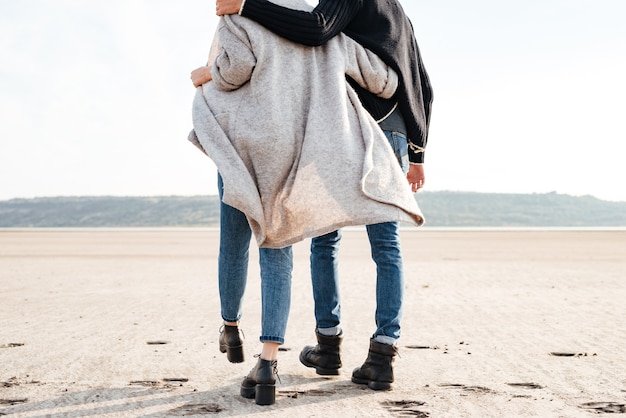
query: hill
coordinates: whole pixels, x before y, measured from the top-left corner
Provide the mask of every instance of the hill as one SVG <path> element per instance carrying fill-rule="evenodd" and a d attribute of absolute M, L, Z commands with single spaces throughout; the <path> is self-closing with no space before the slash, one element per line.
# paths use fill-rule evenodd
<path fill-rule="evenodd" d="M 615 202 L 603 201 L 591 196 L 578 197 L 554 193 L 538 194 L 505 194 L 462 192 L 420 192 L 416 198 L 426 217 L 428 227 L 626 227 L 626 202 Z M 210 227 L 219 225 L 219 201 L 217 196 L 189 196 L 122 197 L 100 196 L 96 197 L 45 197 L 29 199 L 15 199 L 0 201 L 0 227 L 17 227 L 21 228 L 36 227 Z"/>
<path fill-rule="evenodd" d="M 194 227 L 219 225 L 219 198 L 215 196 L 201 196 L 187 197 L 171 196 L 149 197 L 120 197 L 102 196 L 100 197 L 47 197 L 28 199 L 13 199 L 0 202 L 0 227 L 155 227 L 159 226 L 176 227 Z"/>
<path fill-rule="evenodd" d="M 417 199 L 429 226 L 448 227 L 611 227 L 626 226 L 626 202 L 617 202 L 603 201 L 591 196 L 573 196 L 553 193 L 539 194 L 503 194 L 460 192 L 429 192 L 417 195 Z"/>

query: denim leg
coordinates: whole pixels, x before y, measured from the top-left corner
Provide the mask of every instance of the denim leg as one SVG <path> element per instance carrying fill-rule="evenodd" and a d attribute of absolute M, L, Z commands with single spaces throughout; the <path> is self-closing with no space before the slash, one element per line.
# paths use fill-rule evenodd
<path fill-rule="evenodd" d="M 366 225 L 373 259 L 377 267 L 376 308 L 376 319 L 377 329 L 373 337 L 382 336 L 385 342 L 398 339 L 400 335 L 400 324 L 404 285 L 404 277 L 397 222 Z M 338 272 L 338 251 L 342 232 L 338 230 L 322 236 L 313 238 L 311 242 L 311 250 L 310 263 L 316 322 L 317 328 L 331 328 L 339 325 L 341 311 Z M 397 132 L 383 131 L 397 157 L 403 172 L 408 172 L 409 165 L 407 140 L 405 135 Z"/>
<path fill-rule="evenodd" d="M 339 325 L 341 310 L 338 271 L 338 254 L 341 237 L 341 229 L 327 234 L 313 238 L 311 242 L 310 268 L 312 281 L 312 287 L 315 305 L 315 315 L 317 328 L 331 328 Z"/>
<path fill-rule="evenodd" d="M 292 246 L 279 249 L 273 249 L 263 248 L 259 249 L 261 278 L 262 302 L 262 328 L 260 342 L 275 342 L 283 344 L 290 309 L 291 295 L 291 284 L 293 265 Z"/>
<path fill-rule="evenodd" d="M 249 256 L 249 248 L 251 237 L 251 230 L 244 214 L 239 210 L 220 202 L 220 241 L 218 261 L 218 280 L 222 320 L 229 322 L 236 322 L 241 318 L 243 299 L 246 287 Z M 218 188 L 221 202 L 223 194 L 223 185 L 221 177 L 218 172 Z"/>
<path fill-rule="evenodd" d="M 398 132 L 390 131 L 383 131 L 391 146 L 403 172 L 407 174 L 409 169 L 408 146 L 408 141 L 406 135 Z"/>
<path fill-rule="evenodd" d="M 376 264 L 377 272 L 376 295 L 376 312 L 375 316 L 377 329 L 372 337 L 385 336 L 397 341 L 400 336 L 400 322 L 402 314 L 402 307 L 404 284 L 403 266 L 397 222 L 378 223 L 366 226 L 371 248 L 372 258 Z"/>
<path fill-rule="evenodd" d="M 404 286 L 404 279 L 403 262 L 401 252 L 398 226 L 398 222 L 388 222 L 366 226 L 370 243 L 372 257 L 376 265 L 377 270 L 376 299 L 377 307 L 375 316 L 377 328 L 373 336 L 380 342 L 391 344 L 400 337 L 400 323 L 402 315 L 402 309 Z M 399 132 L 383 131 L 395 154 L 402 170 L 406 174 L 409 168 L 407 137 Z"/>

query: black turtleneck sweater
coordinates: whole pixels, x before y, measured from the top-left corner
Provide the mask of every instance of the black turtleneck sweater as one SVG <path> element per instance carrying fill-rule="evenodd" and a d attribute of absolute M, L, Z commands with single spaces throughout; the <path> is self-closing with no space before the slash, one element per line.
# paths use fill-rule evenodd
<path fill-rule="evenodd" d="M 398 73 L 401 82 L 395 96 L 390 100 L 381 99 L 352 82 L 364 106 L 377 121 L 389 114 L 396 102 L 405 121 L 409 143 L 409 160 L 414 163 L 423 163 L 427 140 L 432 100 L 432 90 L 428 76 L 424 67 L 411 23 L 397 0 L 320 0 L 318 6 L 311 12 L 293 10 L 276 5 L 266 0 L 245 0 L 241 15 L 253 19 L 275 33 L 292 41 L 311 46 L 322 45 L 341 31 L 375 53 Z"/>

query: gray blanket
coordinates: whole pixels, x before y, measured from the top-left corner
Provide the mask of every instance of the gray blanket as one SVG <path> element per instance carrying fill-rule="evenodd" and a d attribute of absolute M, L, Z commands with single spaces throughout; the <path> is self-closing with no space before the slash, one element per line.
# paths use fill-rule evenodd
<path fill-rule="evenodd" d="M 343 35 L 334 38 L 324 46 L 313 48 L 296 45 L 272 34 L 254 22 L 236 15 L 222 18 L 217 33 L 219 50 L 213 66 L 213 81 L 197 89 L 192 111 L 194 128 L 188 138 L 215 162 L 224 182 L 223 202 L 238 209 L 246 215 L 259 247 L 278 248 L 346 226 L 393 221 L 404 221 L 419 226 L 425 221 L 387 140 L 377 124 L 362 107 L 356 94 L 345 81 L 345 73 L 380 96 L 391 96 L 397 84 L 397 75 L 374 55 Z"/>

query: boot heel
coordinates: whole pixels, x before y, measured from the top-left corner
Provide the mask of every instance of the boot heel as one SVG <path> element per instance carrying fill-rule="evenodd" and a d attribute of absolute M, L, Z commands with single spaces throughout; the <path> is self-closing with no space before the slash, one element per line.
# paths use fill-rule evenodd
<path fill-rule="evenodd" d="M 257 405 L 271 405 L 275 403 L 275 384 L 266 384 L 268 385 L 261 384 L 257 384 L 256 389 L 255 397 L 255 401 Z"/>
<path fill-rule="evenodd" d="M 226 348 L 227 358 L 229 362 L 234 363 L 240 363 L 244 362 L 244 355 L 243 346 L 239 345 L 241 346 L 230 347 Z"/>
<path fill-rule="evenodd" d="M 243 342 L 242 338 L 243 334 L 236 325 L 232 326 L 224 324 L 220 329 L 219 344 L 219 351 L 222 353 L 226 353 L 228 361 L 232 363 L 240 363 L 244 361 Z"/>

